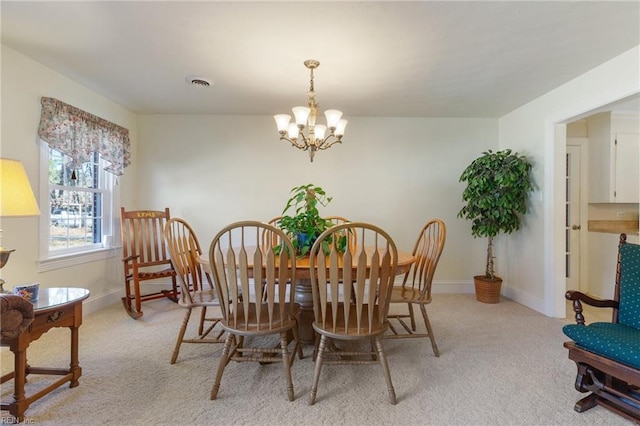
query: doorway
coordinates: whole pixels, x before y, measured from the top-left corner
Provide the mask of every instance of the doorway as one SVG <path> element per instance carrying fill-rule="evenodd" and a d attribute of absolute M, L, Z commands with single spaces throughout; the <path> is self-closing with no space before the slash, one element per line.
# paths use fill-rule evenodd
<path fill-rule="evenodd" d="M 627 112 L 640 112 L 640 92 L 636 92 L 626 97 L 590 110 L 576 111 L 574 116 L 565 116 L 549 122 L 552 135 L 549 148 L 554 159 L 553 168 L 549 173 L 553 176 L 551 185 L 553 194 L 550 198 L 550 203 L 558 208 L 552 208 L 551 223 L 549 234 L 551 249 L 549 260 L 551 266 L 549 278 L 544 287 L 550 296 L 545 298 L 546 305 L 549 315 L 562 318 L 566 316 L 566 310 L 567 304 L 564 295 L 568 285 L 565 271 L 567 258 L 566 210 L 563 205 L 566 201 L 565 195 L 566 187 L 566 169 L 565 164 L 568 146 L 567 139 L 567 124 L 575 122 L 600 112 L 610 111 Z M 580 232 L 584 237 L 580 239 L 581 257 L 586 256 L 588 252 L 587 229 L 587 197 L 583 196 L 582 204 L 582 220 Z M 587 291 L 589 286 L 587 273 L 588 259 L 583 259 L 580 263 L 580 281 Z M 586 173 L 587 159 L 581 162 L 581 173 Z M 585 158 L 588 144 L 584 144 L 585 149 L 581 149 L 581 157 Z M 584 192 L 586 195 L 586 185 L 583 185 Z M 587 135 L 583 132 L 580 136 Z"/>

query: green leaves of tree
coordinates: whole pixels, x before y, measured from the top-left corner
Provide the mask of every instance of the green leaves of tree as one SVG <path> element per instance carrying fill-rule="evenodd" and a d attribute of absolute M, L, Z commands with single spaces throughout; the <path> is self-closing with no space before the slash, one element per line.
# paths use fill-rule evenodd
<path fill-rule="evenodd" d="M 467 186 L 463 192 L 462 197 L 466 204 L 459 212 L 458 216 L 472 221 L 472 236 L 477 237 L 495 237 L 501 232 L 510 233 L 520 228 L 521 224 L 519 215 L 525 214 L 527 210 L 526 204 L 528 193 L 533 189 L 530 177 L 531 164 L 524 156 L 507 149 L 498 152 L 486 151 L 465 169 L 460 177 L 460 182 L 466 182 Z"/>
<path fill-rule="evenodd" d="M 532 166 L 525 156 L 514 153 L 509 149 L 495 152 L 489 150 L 476 159 L 465 169 L 460 177 L 459 181 L 468 184 L 462 194 L 462 199 L 466 203 L 458 213 L 458 217 L 467 219 L 472 222 L 472 236 L 477 237 L 489 237 L 489 242 L 488 246 L 486 276 L 493 278 L 493 267 L 492 238 L 501 233 L 509 234 L 519 229 L 521 225 L 520 216 L 527 212 L 527 200 L 528 194 L 533 188 L 531 181 L 530 173 Z"/>

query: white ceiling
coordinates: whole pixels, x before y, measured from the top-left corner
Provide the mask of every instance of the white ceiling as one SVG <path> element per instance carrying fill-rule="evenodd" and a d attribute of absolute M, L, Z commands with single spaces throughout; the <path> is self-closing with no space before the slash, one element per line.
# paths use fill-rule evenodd
<path fill-rule="evenodd" d="M 0 3 L 2 43 L 44 64 L 137 113 L 275 114 L 305 103 L 310 77 L 302 62 L 313 57 L 322 63 L 315 73 L 315 87 L 321 108 L 339 108 L 348 116 L 453 117 L 499 117 L 608 60 L 640 44 L 640 2 L 581 1 L 421 2 L 301 2 L 125 1 L 40 2 L 4 0 Z M 199 75 L 215 81 L 208 89 L 185 83 L 187 75 Z M 636 97 L 630 108 L 638 110 L 640 103 Z"/>

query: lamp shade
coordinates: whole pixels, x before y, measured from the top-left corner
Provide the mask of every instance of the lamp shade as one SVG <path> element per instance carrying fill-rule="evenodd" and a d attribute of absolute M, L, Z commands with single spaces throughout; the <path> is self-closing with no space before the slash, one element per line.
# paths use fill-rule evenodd
<path fill-rule="evenodd" d="M 292 111 L 295 117 L 295 121 L 298 126 L 303 126 L 307 124 L 307 120 L 309 116 L 311 111 L 309 107 L 299 106 L 292 108 Z"/>
<path fill-rule="evenodd" d="M 276 122 L 277 126 L 278 132 L 286 132 L 291 118 L 291 116 L 287 114 L 278 114 L 273 116 Z"/>
<path fill-rule="evenodd" d="M 24 168 L 20 161 L 4 158 L 0 158 L 0 217 L 14 217 L 37 216 L 41 214 Z"/>

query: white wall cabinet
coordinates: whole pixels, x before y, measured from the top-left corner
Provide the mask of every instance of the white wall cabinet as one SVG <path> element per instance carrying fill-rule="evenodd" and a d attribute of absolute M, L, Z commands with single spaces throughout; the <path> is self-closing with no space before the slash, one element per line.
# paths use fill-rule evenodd
<path fill-rule="evenodd" d="M 587 121 L 589 144 L 589 203 L 638 203 L 640 196 L 640 114 L 614 114 L 606 112 L 590 117 Z"/>
<path fill-rule="evenodd" d="M 618 133 L 615 137 L 615 163 L 614 196 L 616 202 L 629 203 L 638 203 L 640 194 L 640 164 L 640 134 L 630 134 Z"/>

